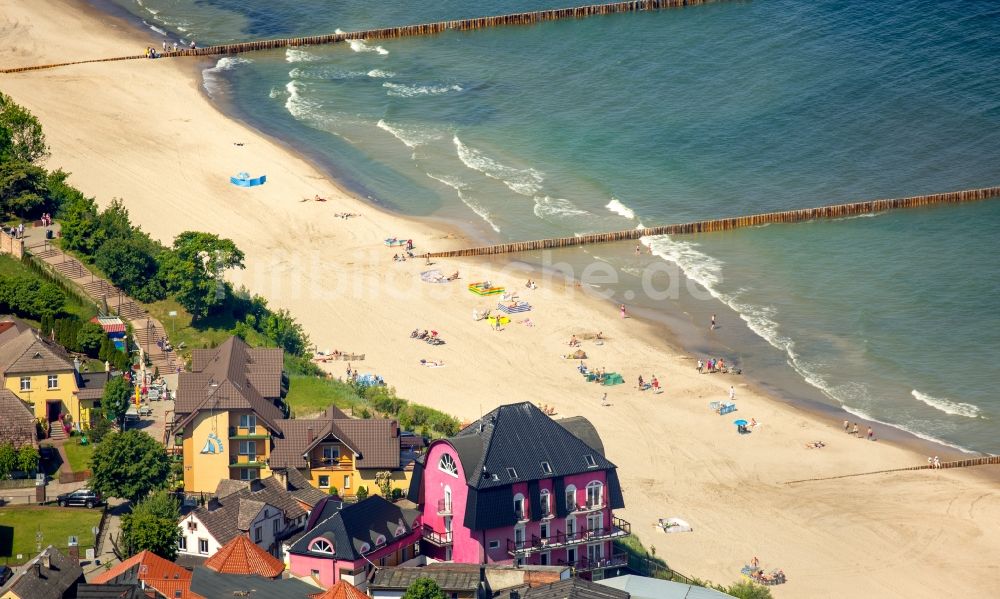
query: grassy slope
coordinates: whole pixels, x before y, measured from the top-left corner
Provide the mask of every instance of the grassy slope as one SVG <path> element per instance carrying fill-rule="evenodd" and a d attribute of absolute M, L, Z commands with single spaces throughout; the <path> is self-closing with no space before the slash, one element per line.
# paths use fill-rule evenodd
<path fill-rule="evenodd" d="M 94 449 L 94 444 L 80 445 L 79 441 L 79 437 L 74 437 L 66 441 L 63 447 L 68 459 L 70 468 L 75 472 L 79 472 L 89 468 L 89 461 Z"/>
<path fill-rule="evenodd" d="M 354 391 L 349 385 L 333 380 L 326 380 L 311 376 L 299 375 L 292 375 L 290 379 L 289 392 L 285 400 L 294 414 L 298 418 L 305 418 L 327 409 L 331 403 L 342 409 L 347 409 L 359 404 L 362 400 L 358 398 Z"/>
<path fill-rule="evenodd" d="M 17 260 L 8 255 L 0 255 L 0 277 L 26 276 L 38 279 L 39 281 L 48 282 L 40 277 L 33 271 Z M 77 301 L 74 297 L 67 295 L 67 300 L 65 306 L 65 311 L 69 313 L 77 316 L 83 320 L 88 320 L 97 313 L 92 306 L 84 305 Z M 40 325 L 38 321 L 30 319 L 24 319 L 28 322 L 35 326 Z"/>

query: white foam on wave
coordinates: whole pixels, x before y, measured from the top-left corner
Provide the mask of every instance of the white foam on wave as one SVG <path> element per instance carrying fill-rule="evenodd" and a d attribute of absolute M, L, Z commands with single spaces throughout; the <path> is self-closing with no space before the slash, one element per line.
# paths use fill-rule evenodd
<path fill-rule="evenodd" d="M 440 95 L 452 92 L 460 92 L 464 89 L 459 85 L 455 84 L 451 85 L 413 85 L 401 84 L 390 82 L 384 82 L 382 86 L 388 90 L 386 93 L 389 96 L 407 98 L 421 96 L 436 95 Z"/>
<path fill-rule="evenodd" d="M 297 79 L 322 80 L 343 80 L 361 78 L 367 76 L 366 72 L 345 70 L 332 66 L 298 66 L 291 69 L 288 74 L 290 78 Z"/>
<path fill-rule="evenodd" d="M 285 89 L 287 93 L 287 98 L 285 104 L 285 108 L 291 115 L 297 119 L 304 120 L 309 118 L 313 115 L 314 103 L 304 98 L 301 92 L 303 84 L 295 80 L 287 82 Z"/>
<path fill-rule="evenodd" d="M 367 72 L 367 76 L 371 78 L 390 78 L 395 77 L 395 73 L 391 71 L 379 69 L 373 69 Z"/>
<path fill-rule="evenodd" d="M 535 205 L 533 211 L 536 217 L 544 220 L 552 217 L 559 218 L 563 218 L 586 215 L 589 213 L 576 207 L 573 203 L 566 199 L 558 198 L 554 198 L 550 196 L 534 196 Z"/>
<path fill-rule="evenodd" d="M 214 67 L 203 69 L 202 73 L 203 77 L 203 86 L 207 93 L 211 96 L 218 92 L 221 79 L 220 75 L 222 72 L 231 70 L 242 64 L 247 64 L 252 62 L 252 60 L 240 57 L 230 57 L 226 56 L 219 59 Z"/>
<path fill-rule="evenodd" d="M 161 35 L 166 36 L 168 35 L 167 31 L 161 28 L 151 24 L 144 20 L 142 22 L 148 27 L 155 32 Z"/>
<path fill-rule="evenodd" d="M 468 187 L 464 182 L 457 178 L 445 175 L 435 175 L 430 173 L 426 173 L 428 177 L 442 183 L 455 190 L 461 201 L 488 224 L 498 234 L 501 230 L 492 219 L 488 210 L 465 193 Z"/>
<path fill-rule="evenodd" d="M 605 207 L 610 211 L 627 219 L 634 220 L 635 218 L 635 214 L 633 210 L 614 197 L 612 197 L 610 202 Z"/>
<path fill-rule="evenodd" d="M 979 453 L 961 446 L 912 429 L 904 425 L 882 421 L 873 417 L 861 410 L 845 405 L 841 409 L 861 419 L 873 422 L 903 431 L 921 439 L 957 450 L 967 454 L 974 454 Z"/>
<path fill-rule="evenodd" d="M 285 58 L 286 62 L 292 63 L 303 62 L 313 62 L 321 60 L 319 56 L 297 48 L 286 48 Z"/>
<path fill-rule="evenodd" d="M 394 136 L 409 148 L 413 149 L 419 146 L 424 145 L 430 142 L 442 139 L 442 134 L 433 130 L 397 124 L 388 123 L 384 119 L 380 119 L 376 126 Z"/>
<path fill-rule="evenodd" d="M 347 41 L 351 49 L 355 52 L 374 52 L 383 55 L 388 55 L 390 52 L 380 45 L 372 47 L 367 45 L 363 40 L 353 39 Z"/>
<path fill-rule="evenodd" d="M 269 93 L 269 98 L 274 99 L 275 99 L 285 94 L 278 88 L 272 86 L 272 87 Z"/>
<path fill-rule="evenodd" d="M 521 195 L 532 197 L 541 189 L 541 185 L 544 180 L 544 174 L 532 168 L 519 169 L 505 165 L 493 159 L 482 152 L 463 143 L 456 135 L 452 138 L 459 158 L 468 168 L 482 173 L 488 177 L 501 181 L 511 190 Z"/>
<path fill-rule="evenodd" d="M 929 406 L 947 414 L 972 418 L 978 418 L 980 411 L 979 407 L 972 404 L 960 402 L 956 402 L 946 398 L 937 398 L 914 389 L 910 392 L 914 398 Z"/>

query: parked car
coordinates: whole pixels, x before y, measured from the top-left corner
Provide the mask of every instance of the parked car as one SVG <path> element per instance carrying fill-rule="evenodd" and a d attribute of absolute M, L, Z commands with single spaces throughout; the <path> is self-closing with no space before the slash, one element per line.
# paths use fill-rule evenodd
<path fill-rule="evenodd" d="M 102 504 L 103 502 L 100 495 L 89 489 L 80 489 L 69 493 L 58 495 L 57 502 L 60 507 L 69 506 L 83 506 L 89 509 Z"/>
<path fill-rule="evenodd" d="M 8 580 L 13 576 L 13 572 L 11 568 L 5 565 L 0 565 L 0 587 L 7 583 Z"/>

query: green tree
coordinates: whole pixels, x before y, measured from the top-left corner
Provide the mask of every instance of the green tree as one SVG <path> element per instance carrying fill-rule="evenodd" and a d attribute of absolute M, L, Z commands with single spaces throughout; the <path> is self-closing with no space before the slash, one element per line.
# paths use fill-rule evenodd
<path fill-rule="evenodd" d="M 173 245 L 173 251 L 162 256 L 160 265 L 168 290 L 174 293 L 178 302 L 196 318 L 203 318 L 224 305 L 229 294 L 229 288 L 224 279 L 224 271 L 235 268 L 244 268 L 244 255 L 231 240 L 212 234 L 188 231 L 176 236 Z"/>
<path fill-rule="evenodd" d="M 401 599 L 447 599 L 445 593 L 435 581 L 429 578 L 419 578 L 411 584 L 403 595 Z"/>
<path fill-rule="evenodd" d="M 106 384 L 102 396 L 101 405 L 107 418 L 111 421 L 117 424 L 119 428 L 123 428 L 125 415 L 128 409 L 131 397 L 134 391 L 133 385 L 123 377 L 119 376 L 110 379 Z"/>
<path fill-rule="evenodd" d="M 17 452 L 16 469 L 28 473 L 33 473 L 37 471 L 40 455 L 38 450 L 30 444 L 26 444 L 19 448 Z"/>
<path fill-rule="evenodd" d="M 309 345 L 309 338 L 305 333 L 302 325 L 295 321 L 290 312 L 283 309 L 274 312 L 269 312 L 258 321 L 258 330 L 270 340 L 290 354 L 298 356 L 303 354 Z"/>
<path fill-rule="evenodd" d="M 0 128 L 6 131 L 10 141 L 9 152 L 13 159 L 34 163 L 48 155 L 48 148 L 41 125 L 37 118 L 21 106 L 16 103 L 7 95 L 0 93 Z"/>
<path fill-rule="evenodd" d="M 375 478 L 376 484 L 378 487 L 381 495 L 385 500 L 390 500 L 392 496 L 392 471 L 381 471 L 376 473 Z"/>
<path fill-rule="evenodd" d="M 717 589 L 739 599 L 772 599 L 773 595 L 768 587 L 747 580 L 743 580 L 730 585 L 728 588 L 720 586 Z"/>
<path fill-rule="evenodd" d="M 39 317 L 52 316 L 62 311 L 66 302 L 66 298 L 65 294 L 59 287 L 51 283 L 45 282 L 39 284 L 31 300 L 31 312 Z"/>
<path fill-rule="evenodd" d="M 77 345 L 80 351 L 85 353 L 92 358 L 96 358 L 103 342 L 107 337 L 101 326 L 95 323 L 88 322 L 83 324 L 77 334 Z"/>
<path fill-rule="evenodd" d="M 0 479 L 5 479 L 9 477 L 11 472 L 16 469 L 17 463 L 17 452 L 11 443 L 7 442 L 0 445 Z"/>
<path fill-rule="evenodd" d="M 32 217 L 40 215 L 47 208 L 47 185 L 46 172 L 41 168 L 25 161 L 15 160 L 0 163 L 0 211 L 23 217 Z"/>
<path fill-rule="evenodd" d="M 369 490 L 363 485 L 358 487 L 355 494 L 356 498 L 360 501 L 367 499 L 369 495 Z"/>
<path fill-rule="evenodd" d="M 94 256 L 96 265 L 117 285 L 130 295 L 143 302 L 157 301 L 164 298 L 164 290 L 158 276 L 157 250 L 154 244 L 142 235 L 138 235 L 131 238 L 114 238 L 107 241 L 98 249 Z"/>
<path fill-rule="evenodd" d="M 105 210 L 101 212 L 98 218 L 98 232 L 97 230 L 98 242 L 101 244 L 113 239 L 128 239 L 132 237 L 135 230 L 132 225 L 128 211 L 123 202 L 120 198 L 114 198 L 110 204 Z"/>
<path fill-rule="evenodd" d="M 92 256 L 98 248 L 102 240 L 98 234 L 99 226 L 99 215 L 96 203 L 93 198 L 87 198 L 78 192 L 74 194 L 68 194 L 62 205 L 60 214 L 61 236 L 61 241 L 64 248 L 81 252 L 88 256 Z"/>
<path fill-rule="evenodd" d="M 180 533 L 178 522 L 180 518 L 179 502 L 168 491 L 162 490 L 152 494 L 134 505 L 132 512 L 121 517 L 121 532 L 119 548 L 128 556 L 147 550 L 168 560 L 175 560 L 177 552 L 177 543 Z"/>
<path fill-rule="evenodd" d="M 148 495 L 150 491 L 161 488 L 166 482 L 170 472 L 170 460 L 164 447 L 147 433 L 137 430 L 130 430 L 125 432 L 108 434 L 95 449 L 91 457 L 91 474 L 90 485 L 92 489 L 108 497 L 117 497 L 129 500 L 134 504 Z"/>

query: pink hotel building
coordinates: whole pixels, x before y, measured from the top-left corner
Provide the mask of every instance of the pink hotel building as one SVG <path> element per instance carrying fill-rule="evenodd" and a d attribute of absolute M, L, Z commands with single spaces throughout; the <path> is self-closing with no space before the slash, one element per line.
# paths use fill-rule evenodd
<path fill-rule="evenodd" d="M 625 505 L 615 465 L 605 458 L 603 444 L 592 424 L 582 417 L 553 420 L 529 402 L 500 406 L 452 438 L 433 441 L 422 461 L 416 465 L 408 498 L 420 506 L 422 549 L 429 557 L 461 563 L 556 565 L 570 565 L 585 578 L 601 579 L 628 565 L 626 555 L 613 551 L 613 540 L 630 535 L 630 524 L 612 513 Z"/>

